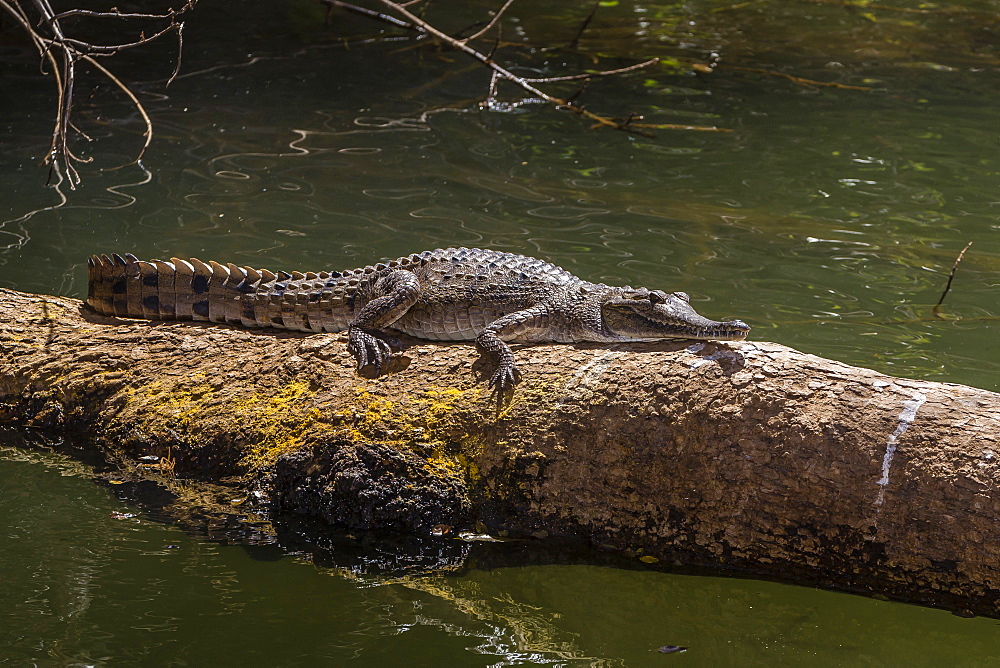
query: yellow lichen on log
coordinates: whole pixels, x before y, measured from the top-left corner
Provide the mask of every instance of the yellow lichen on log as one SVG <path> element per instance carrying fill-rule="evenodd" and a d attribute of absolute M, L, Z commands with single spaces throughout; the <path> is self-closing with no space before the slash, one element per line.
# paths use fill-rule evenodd
<path fill-rule="evenodd" d="M 178 475 L 273 477 L 279 506 L 349 526 L 389 526 L 421 531 L 439 524 L 459 527 L 484 522 L 490 530 L 533 535 L 573 535 L 670 562 L 726 567 L 1000 615 L 1000 395 L 960 385 L 894 378 L 765 342 L 534 346 L 515 350 L 524 380 L 500 411 L 485 386 L 488 371 L 472 345 L 410 342 L 385 378 L 358 376 L 342 337 L 242 329 L 196 323 L 142 322 L 96 316 L 74 300 L 0 290 L 0 421 L 83 433 L 130 456 L 170 453 Z"/>

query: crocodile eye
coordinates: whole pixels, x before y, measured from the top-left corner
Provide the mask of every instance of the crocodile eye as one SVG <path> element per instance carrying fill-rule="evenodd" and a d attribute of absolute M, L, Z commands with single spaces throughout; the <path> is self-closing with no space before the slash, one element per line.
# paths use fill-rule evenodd
<path fill-rule="evenodd" d="M 656 304 L 663 303 L 666 301 L 665 294 L 660 291 L 651 291 L 648 296 L 650 302 L 655 305 Z"/>
<path fill-rule="evenodd" d="M 685 302 L 690 302 L 690 297 L 687 293 L 683 292 L 675 292 L 674 295 L 675 296 L 679 298 Z"/>
<path fill-rule="evenodd" d="M 641 288 L 633 290 L 628 294 L 626 298 L 637 301 L 644 301 L 650 299 L 650 293 L 648 290 Z"/>

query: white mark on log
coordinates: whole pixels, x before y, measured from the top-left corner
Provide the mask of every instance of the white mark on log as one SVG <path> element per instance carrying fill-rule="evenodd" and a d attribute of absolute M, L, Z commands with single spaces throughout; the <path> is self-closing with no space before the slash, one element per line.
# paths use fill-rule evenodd
<path fill-rule="evenodd" d="M 881 507 L 884 501 L 885 488 L 889 481 L 890 470 L 897 447 L 898 440 L 914 420 L 918 410 L 926 400 L 926 395 L 915 391 L 911 399 L 903 402 L 903 409 L 898 418 L 897 427 L 887 440 L 887 446 L 882 465 L 882 478 L 878 481 L 879 491 L 875 503 L 875 507 Z"/>
<path fill-rule="evenodd" d="M 623 351 L 610 350 L 596 357 L 578 369 L 571 379 L 566 384 L 566 394 L 555 403 L 557 407 L 562 405 L 566 400 L 570 398 L 574 391 L 580 388 L 585 388 L 593 381 L 600 377 L 609 367 L 613 361 L 625 355 Z"/>

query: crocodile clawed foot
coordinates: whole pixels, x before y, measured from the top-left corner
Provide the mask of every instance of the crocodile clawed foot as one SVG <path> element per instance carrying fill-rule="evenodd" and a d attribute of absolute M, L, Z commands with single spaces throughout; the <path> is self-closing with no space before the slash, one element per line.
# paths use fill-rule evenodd
<path fill-rule="evenodd" d="M 499 397 L 507 394 L 512 393 L 515 386 L 521 379 L 521 372 L 511 363 L 501 363 L 492 375 L 488 387 L 496 391 Z"/>
<path fill-rule="evenodd" d="M 513 398 L 515 385 L 521 380 L 521 374 L 513 364 L 506 364 L 498 367 L 490 379 L 489 386 L 493 391 L 496 403 L 495 408 L 497 419 L 501 416 L 505 408 L 510 405 Z"/>
<path fill-rule="evenodd" d="M 358 371 L 369 365 L 374 367 L 376 375 L 382 375 L 387 369 L 387 365 L 393 354 L 389 344 L 368 332 L 360 330 L 353 330 L 350 334 L 350 339 L 348 345 L 348 351 L 356 359 Z"/>

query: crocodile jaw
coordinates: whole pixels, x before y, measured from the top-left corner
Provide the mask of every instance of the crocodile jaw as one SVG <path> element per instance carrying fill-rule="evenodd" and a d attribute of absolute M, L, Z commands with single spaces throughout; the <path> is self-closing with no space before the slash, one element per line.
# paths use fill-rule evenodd
<path fill-rule="evenodd" d="M 746 338 L 751 327 L 739 319 L 725 322 L 711 320 L 700 315 L 689 305 L 687 294 L 641 290 L 626 290 L 608 297 L 601 308 L 604 329 L 618 341 L 653 341 L 667 339 L 683 339 L 729 341 L 738 341 Z"/>
<path fill-rule="evenodd" d="M 716 326 L 701 328 L 685 327 L 679 326 L 664 330 L 663 334 L 655 336 L 630 336 L 626 334 L 615 334 L 615 340 L 622 342 L 651 342 L 669 339 L 704 340 L 713 341 L 740 341 L 745 340 L 751 327 L 740 320 L 717 322 Z"/>

